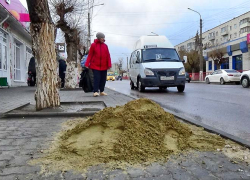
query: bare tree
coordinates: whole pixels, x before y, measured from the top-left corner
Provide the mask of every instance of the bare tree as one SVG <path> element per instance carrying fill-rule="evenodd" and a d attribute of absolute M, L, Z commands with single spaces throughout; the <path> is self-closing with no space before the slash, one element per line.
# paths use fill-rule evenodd
<path fill-rule="evenodd" d="M 55 41 L 54 29 L 54 25 L 51 18 L 48 4 L 47 0 L 27 0 L 27 3 L 31 21 L 30 30 L 32 38 L 32 49 L 36 60 L 37 84 L 37 88 L 35 94 L 36 105 L 36 109 L 38 110 L 50 107 L 60 106 L 60 99 L 58 90 L 57 85 L 57 67 L 55 46 L 54 39 Z"/>
<path fill-rule="evenodd" d="M 194 50 L 192 50 L 189 52 L 188 52 L 185 50 L 181 50 L 178 52 L 181 57 L 186 56 L 188 57 L 187 63 L 184 64 L 185 70 L 188 72 L 192 72 L 192 74 L 196 72 L 199 72 L 199 56 L 198 51 Z M 195 75 L 191 76 L 194 77 L 194 76 Z"/>
<path fill-rule="evenodd" d="M 210 52 L 209 53 L 209 57 L 213 60 L 217 67 L 217 69 L 220 69 L 221 64 L 223 64 L 226 60 L 224 57 L 224 52 L 218 47 L 216 48 Z"/>
<path fill-rule="evenodd" d="M 200 63 L 199 58 L 200 60 L 198 51 L 192 50 L 191 51 L 187 53 L 188 60 L 187 61 L 187 62 L 191 68 L 192 69 L 192 73 L 198 72 L 197 71 L 199 68 L 199 61 Z"/>
<path fill-rule="evenodd" d="M 123 74 L 122 68 L 123 64 L 123 58 L 119 58 L 118 61 L 119 74 Z"/>
<path fill-rule="evenodd" d="M 53 12 L 57 15 L 56 23 L 56 27 L 61 29 L 64 33 L 65 41 L 67 45 L 67 68 L 65 80 L 65 87 L 68 88 L 75 88 L 77 84 L 77 68 L 78 60 L 81 59 L 84 54 L 81 50 L 86 51 L 86 47 L 84 50 L 84 47 L 80 44 L 81 42 L 80 33 L 82 32 L 79 30 L 82 22 L 86 6 L 87 5 L 84 0 L 51 0 L 51 4 L 53 8 Z M 79 53 L 79 57 L 78 55 L 77 53 Z"/>

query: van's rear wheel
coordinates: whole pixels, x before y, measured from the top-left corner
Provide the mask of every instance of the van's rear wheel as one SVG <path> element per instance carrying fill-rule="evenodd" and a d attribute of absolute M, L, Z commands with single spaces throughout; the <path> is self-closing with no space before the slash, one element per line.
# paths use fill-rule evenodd
<path fill-rule="evenodd" d="M 145 90 L 145 86 L 142 85 L 141 79 L 139 79 L 138 82 L 138 87 L 137 85 L 139 92 L 144 92 Z"/>
<path fill-rule="evenodd" d="M 178 93 L 179 92 L 183 92 L 185 88 L 185 85 L 181 85 L 177 86 Z"/>

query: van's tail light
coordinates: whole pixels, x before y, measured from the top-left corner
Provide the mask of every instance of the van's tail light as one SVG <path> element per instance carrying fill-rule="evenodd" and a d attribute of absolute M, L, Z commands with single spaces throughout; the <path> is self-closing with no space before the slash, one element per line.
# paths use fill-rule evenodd
<path fill-rule="evenodd" d="M 192 78 L 192 75 L 190 73 L 189 77 Z"/>
<path fill-rule="evenodd" d="M 229 76 L 233 76 L 233 74 L 226 74 Z"/>

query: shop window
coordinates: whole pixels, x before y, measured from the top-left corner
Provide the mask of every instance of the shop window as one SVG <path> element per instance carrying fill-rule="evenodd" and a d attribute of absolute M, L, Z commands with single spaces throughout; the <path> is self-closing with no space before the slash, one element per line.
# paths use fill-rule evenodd
<path fill-rule="evenodd" d="M 242 71 L 242 55 L 237 55 L 239 56 L 233 56 L 233 69 L 237 70 Z"/>
<path fill-rule="evenodd" d="M 217 70 L 217 66 L 214 62 L 214 71 Z"/>
<path fill-rule="evenodd" d="M 221 69 L 229 69 L 229 58 L 225 58 L 224 61 L 225 62 L 221 64 Z"/>
<path fill-rule="evenodd" d="M 21 62 L 20 55 L 20 45 L 15 44 L 14 47 L 14 80 L 21 80 L 21 64 L 20 60 Z"/>
<path fill-rule="evenodd" d="M 209 66 L 208 70 L 212 70 L 212 61 L 208 61 L 209 65 Z"/>

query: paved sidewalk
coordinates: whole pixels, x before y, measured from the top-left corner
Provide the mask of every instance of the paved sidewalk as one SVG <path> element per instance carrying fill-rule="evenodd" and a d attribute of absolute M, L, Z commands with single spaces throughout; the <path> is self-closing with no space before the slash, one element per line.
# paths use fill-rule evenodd
<path fill-rule="evenodd" d="M 113 107 L 117 105 L 122 105 L 126 103 L 131 100 L 133 99 L 131 98 L 120 94 L 120 93 L 110 90 L 107 87 L 105 92 L 107 92 L 109 96 L 95 97 L 94 99 L 93 94 L 94 93 L 84 93 L 80 88 L 76 90 L 64 90 L 60 91 L 60 94 L 61 102 L 71 102 L 92 101 L 105 101 L 105 102 L 107 106 L 111 106 Z M 4 89 L 0 89 L 0 114 L 11 110 L 27 103 L 35 104 L 34 95 L 36 87 L 14 87 L 16 88 Z"/>
<path fill-rule="evenodd" d="M 86 175 L 76 174 L 72 171 L 64 172 L 59 172 L 45 176 L 44 174 L 40 174 L 40 167 L 28 165 L 29 160 L 42 156 L 43 149 L 47 149 L 53 140 L 53 135 L 59 131 L 62 123 L 71 118 L 24 118 L 23 117 L 10 119 L 0 119 L 0 180 L 24 180 L 31 179 L 35 180 L 40 179 L 64 179 L 69 180 L 92 179 L 109 179 L 124 180 L 128 179 L 167 180 L 198 180 L 223 179 L 227 180 L 250 179 L 250 168 L 247 163 L 239 162 L 236 164 L 231 162 L 229 158 L 219 152 L 198 152 L 171 158 L 171 160 L 164 164 L 154 163 L 144 169 L 136 168 L 130 168 L 125 170 L 117 169 L 106 171 L 103 167 L 99 166 L 93 167 L 89 169 Z M 3 113 L 28 102 L 35 103 L 34 98 L 34 94 L 35 88 L 27 87 L 19 87 L 21 88 L 0 89 L 0 113 Z M 81 90 L 65 91 L 60 91 L 61 101 L 91 101 L 96 100 L 105 102 L 107 106 L 122 105 L 133 99 L 117 92 L 106 89 L 109 96 L 93 98 L 91 93 L 85 93 Z"/>

